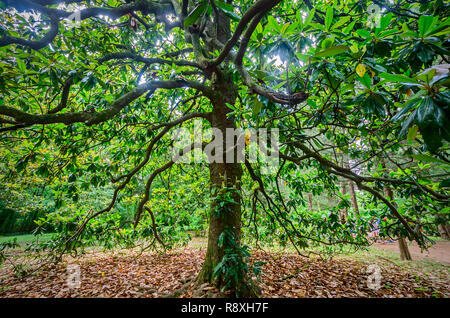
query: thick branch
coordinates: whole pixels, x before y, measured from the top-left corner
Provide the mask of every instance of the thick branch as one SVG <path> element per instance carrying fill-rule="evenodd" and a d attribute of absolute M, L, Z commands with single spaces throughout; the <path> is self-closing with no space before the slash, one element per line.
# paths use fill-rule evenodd
<path fill-rule="evenodd" d="M 65 83 L 64 84 L 60 102 L 58 106 L 48 111 L 48 114 L 53 114 L 57 113 L 66 107 L 70 91 L 70 88 L 73 83 L 73 77 L 69 77 Z"/>
<path fill-rule="evenodd" d="M 99 63 L 103 63 L 110 60 L 115 59 L 131 59 L 136 61 L 141 62 L 147 65 L 156 64 L 166 64 L 170 65 L 174 64 L 178 66 L 189 66 L 199 68 L 201 67 L 198 64 L 193 62 L 182 60 L 170 60 L 159 58 L 147 58 L 139 55 L 133 52 L 117 52 L 115 53 L 110 53 L 99 59 Z"/>
<path fill-rule="evenodd" d="M 15 0 L 5 0 L 6 6 L 12 7 L 20 11 L 35 10 L 50 17 L 51 22 L 49 32 L 39 40 L 33 41 L 7 35 L 0 38 L 0 47 L 12 44 L 18 44 L 26 46 L 36 50 L 40 49 L 51 43 L 58 33 L 60 18 L 75 18 L 75 20 L 84 20 L 96 16 L 106 16 L 114 20 L 127 14 L 130 14 L 136 11 L 140 11 L 144 14 L 154 14 L 162 17 L 163 21 L 167 13 L 173 12 L 173 8 L 170 3 L 166 3 L 147 0 L 136 0 L 131 3 L 122 5 L 114 8 L 106 8 L 98 7 L 88 8 L 75 12 L 71 12 L 47 7 L 50 1 Z"/>
<path fill-rule="evenodd" d="M 14 118 L 17 123 L 26 124 L 45 124 L 60 123 L 69 124 L 78 122 L 82 122 L 89 126 L 109 120 L 116 115 L 125 107 L 148 91 L 150 91 L 158 88 L 167 89 L 172 89 L 186 87 L 194 88 L 201 91 L 207 96 L 211 95 L 210 89 L 197 82 L 184 80 L 174 80 L 172 81 L 150 81 L 140 85 L 131 91 L 123 95 L 115 101 L 106 109 L 102 111 L 93 113 L 83 112 L 73 112 L 53 114 L 37 115 L 39 114 L 30 114 L 8 106 L 0 106 L 0 114 Z"/>
<path fill-rule="evenodd" d="M 50 30 L 39 40 L 28 40 L 16 37 L 5 35 L 0 38 L 0 47 L 6 46 L 12 44 L 18 44 L 26 46 L 32 48 L 30 49 L 38 50 L 51 43 L 58 33 L 59 25 L 59 18 L 55 16 L 50 16 Z"/>
<path fill-rule="evenodd" d="M 144 192 L 144 196 L 140 202 L 138 206 L 137 212 L 135 216 L 135 227 L 140 219 L 145 205 L 148 201 L 150 197 L 150 191 L 152 183 L 156 176 L 168 169 L 183 155 L 192 150 L 198 148 L 202 149 L 206 145 L 203 143 L 194 143 L 182 149 L 179 153 L 177 157 L 173 158 L 168 162 L 164 165 L 157 169 L 151 174 L 146 183 L 145 191 Z"/>
<path fill-rule="evenodd" d="M 225 60 L 225 59 L 229 54 L 231 50 L 238 41 L 242 33 L 245 29 L 249 22 L 256 16 L 262 12 L 267 12 L 281 2 L 281 0 L 259 0 L 248 9 L 242 17 L 237 26 L 235 31 L 233 35 L 227 42 L 223 48 L 219 56 L 213 61 L 208 64 L 212 67 L 218 65 Z"/>

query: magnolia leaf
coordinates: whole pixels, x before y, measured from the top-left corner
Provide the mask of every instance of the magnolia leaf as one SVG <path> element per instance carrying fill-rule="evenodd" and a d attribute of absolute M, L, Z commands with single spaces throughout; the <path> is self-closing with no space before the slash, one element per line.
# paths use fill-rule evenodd
<path fill-rule="evenodd" d="M 325 26 L 326 30 L 329 30 L 330 27 L 333 19 L 333 8 L 332 6 L 328 6 L 327 9 L 325 19 Z"/>
<path fill-rule="evenodd" d="M 255 116 L 260 113 L 261 110 L 263 105 L 262 104 L 256 96 L 253 101 L 253 107 L 252 112 L 254 116 L 255 114 Z"/>
<path fill-rule="evenodd" d="M 184 21 L 184 27 L 186 28 L 194 24 L 198 19 L 198 18 L 206 12 L 208 6 L 208 2 L 205 1 L 198 4 L 196 8 L 188 15 Z"/>
<path fill-rule="evenodd" d="M 362 64 L 358 64 L 356 68 L 356 73 L 361 77 L 363 77 L 366 71 L 366 67 Z"/>
<path fill-rule="evenodd" d="M 418 132 L 418 126 L 416 125 L 411 126 L 408 130 L 407 139 L 407 141 L 413 141 L 415 138 Z"/>
<path fill-rule="evenodd" d="M 441 164 L 448 165 L 450 164 L 444 161 L 433 157 L 425 154 L 414 154 L 410 156 L 417 161 L 432 162 L 439 163 Z"/>
<path fill-rule="evenodd" d="M 411 78 L 404 75 L 399 74 L 395 74 L 381 73 L 379 76 L 391 82 L 406 83 L 410 83 L 417 84 L 418 82 L 414 79 Z"/>
<path fill-rule="evenodd" d="M 316 57 L 328 57 L 343 53 L 349 50 L 349 47 L 344 45 L 337 45 L 339 46 L 334 46 L 321 51 L 320 52 L 315 54 Z"/>

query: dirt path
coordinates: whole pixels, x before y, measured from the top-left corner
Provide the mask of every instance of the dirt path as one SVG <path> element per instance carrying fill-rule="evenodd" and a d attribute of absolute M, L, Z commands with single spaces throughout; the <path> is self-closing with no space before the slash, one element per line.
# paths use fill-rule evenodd
<path fill-rule="evenodd" d="M 421 250 L 416 243 L 408 243 L 408 247 L 410 252 L 413 259 L 429 259 L 441 262 L 450 265 L 450 241 L 440 241 L 431 247 L 426 251 L 421 252 Z M 371 245 L 377 249 L 389 251 L 399 254 L 399 248 L 397 242 L 391 243 L 376 243 Z"/>

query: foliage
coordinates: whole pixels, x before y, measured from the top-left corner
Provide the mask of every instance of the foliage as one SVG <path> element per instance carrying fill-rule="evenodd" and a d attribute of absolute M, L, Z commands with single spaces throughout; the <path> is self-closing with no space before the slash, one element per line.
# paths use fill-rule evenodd
<path fill-rule="evenodd" d="M 238 213 L 243 225 L 243 237 L 249 242 L 291 244 L 300 252 L 316 246 L 369 245 L 366 235 L 372 217 L 381 218 L 382 237 L 406 237 L 426 248 L 428 235 L 435 235 L 437 225 L 448 222 L 450 121 L 449 96 L 449 4 L 443 1 L 327 1 L 323 0 L 287 1 L 272 0 L 244 1 L 150 1 L 91 0 L 87 1 L 2 0 L 0 10 L 0 199 L 7 207 L 34 220 L 37 232 L 57 230 L 55 239 L 35 247 L 74 253 L 85 246 L 167 248 L 189 241 L 189 231 L 200 233 L 208 228 L 209 220 L 217 218 L 226 223 L 230 214 Z M 200 121 L 204 137 L 210 128 L 279 129 L 279 163 L 273 173 L 265 174 L 262 161 L 223 164 L 230 175 L 219 175 L 216 163 L 182 164 L 173 160 L 174 128 L 186 128 L 192 132 L 197 126 Z M 226 230 L 217 249 L 223 252 L 222 262 L 214 265 L 226 288 L 236 289 L 250 271 L 246 261 L 248 250 Z M 362 209 L 358 215 L 343 190 L 345 183 L 356 186 Z M 315 199 L 316 208 L 306 207 L 309 193 Z M 378 14 L 368 10 L 376 4 Z M 393 192 L 392 199 L 385 194 L 388 189 Z"/>

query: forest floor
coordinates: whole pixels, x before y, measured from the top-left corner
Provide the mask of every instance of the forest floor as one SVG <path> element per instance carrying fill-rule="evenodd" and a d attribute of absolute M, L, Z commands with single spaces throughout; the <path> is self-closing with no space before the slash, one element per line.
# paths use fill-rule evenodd
<path fill-rule="evenodd" d="M 252 251 L 251 264 L 258 261 L 264 262 L 258 284 L 262 290 L 261 297 L 439 297 L 450 297 L 450 266 L 442 262 L 426 259 L 417 259 L 410 262 L 401 261 L 391 250 L 381 250 L 377 245 L 369 250 L 352 253 L 343 253 L 329 257 L 302 257 L 288 250 L 258 249 Z M 131 250 L 122 250 L 102 251 L 97 248 L 89 249 L 86 254 L 75 257 L 66 257 L 62 263 L 47 265 L 33 274 L 21 278 L 15 277 L 12 265 L 7 261 L 0 268 L 0 297 L 165 297 L 185 286 L 184 292 L 179 297 L 188 297 L 197 296 L 198 288 L 191 283 L 200 270 L 205 254 L 204 239 L 195 239 L 186 247 L 176 249 L 165 253 L 147 252 L 140 254 Z M 16 264 L 23 264 L 31 258 L 22 251 L 15 249 L 12 261 Z M 213 286 L 201 285 L 202 296 L 211 297 L 219 294 Z M 377 284 L 373 269 L 377 267 L 380 271 L 379 289 L 369 288 L 371 282 Z M 77 283 L 73 268 L 79 268 L 79 286 Z"/>

